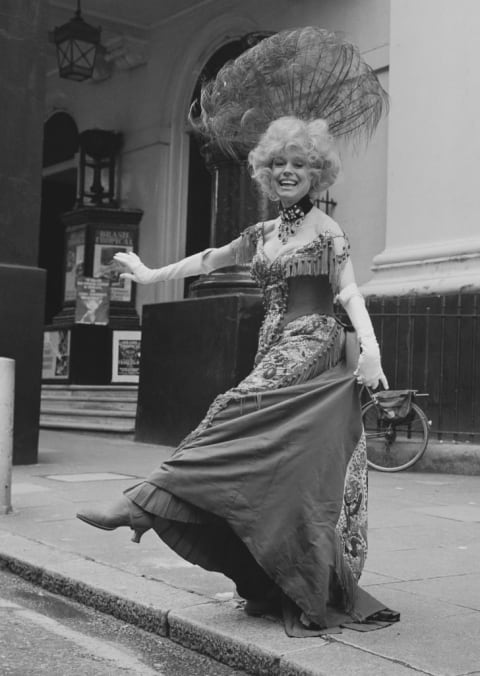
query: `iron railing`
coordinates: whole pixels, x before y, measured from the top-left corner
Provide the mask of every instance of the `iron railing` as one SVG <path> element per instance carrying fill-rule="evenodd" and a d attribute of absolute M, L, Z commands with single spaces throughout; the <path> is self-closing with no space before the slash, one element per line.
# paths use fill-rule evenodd
<path fill-rule="evenodd" d="M 367 299 L 368 308 L 381 346 L 383 367 L 391 386 L 397 389 L 410 388 L 429 393 L 429 397 L 421 402 L 432 423 L 432 435 L 438 439 L 480 443 L 480 294 L 459 294 L 457 295 L 389 298 L 371 297 Z"/>

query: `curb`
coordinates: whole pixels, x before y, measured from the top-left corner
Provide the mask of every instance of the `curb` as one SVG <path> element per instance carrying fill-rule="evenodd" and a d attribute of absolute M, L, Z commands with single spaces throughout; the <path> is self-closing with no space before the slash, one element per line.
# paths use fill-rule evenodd
<path fill-rule="evenodd" d="M 476 476 L 480 475 L 480 445 L 466 443 L 462 442 L 456 443 L 449 441 L 442 442 L 434 440 L 430 440 L 423 456 L 414 466 L 408 469 L 409 472 L 428 472 L 432 473 L 466 475 Z"/>
<path fill-rule="evenodd" d="M 48 546 L 10 533 L 1 533 L 0 538 L 0 566 L 48 591 L 59 594 L 145 630 L 167 638 L 187 648 L 208 656 L 228 666 L 258 676 L 344 676 L 346 663 L 355 664 L 355 673 L 373 676 L 410 676 L 418 671 L 413 667 L 351 645 L 344 637 L 337 640 L 334 636 L 297 639 L 290 638 L 279 632 L 279 625 L 265 618 L 251 618 L 243 614 L 228 601 L 217 601 L 180 589 L 176 589 L 160 581 L 143 578 Z"/>
<path fill-rule="evenodd" d="M 173 611 L 157 610 L 97 588 L 8 555 L 0 552 L 0 566 L 16 575 L 53 593 L 61 595 L 151 633 L 158 634 L 194 651 L 211 657 L 224 664 L 257 676 L 287 676 L 286 672 L 280 670 L 281 656 L 254 646 L 222 633 L 209 630 L 196 622 L 189 622 Z M 328 676 L 324 672 L 307 670 L 290 665 L 288 676 Z"/>

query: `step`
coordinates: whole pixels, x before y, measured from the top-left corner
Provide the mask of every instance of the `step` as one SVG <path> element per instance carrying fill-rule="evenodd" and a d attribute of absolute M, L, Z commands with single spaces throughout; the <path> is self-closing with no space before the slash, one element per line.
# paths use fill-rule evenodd
<path fill-rule="evenodd" d="M 41 395 L 40 428 L 67 429 L 85 431 L 124 433 L 131 433 L 135 431 L 135 423 L 138 393 L 138 385 L 121 385 L 117 386 L 56 384 L 43 384 Z"/>
<path fill-rule="evenodd" d="M 114 402 L 118 401 L 127 402 L 136 402 L 138 397 L 136 393 L 130 392 L 115 396 L 108 394 L 106 397 L 103 393 L 77 392 L 74 393 L 57 391 L 55 392 L 50 391 L 44 392 L 42 390 L 41 399 L 45 401 L 54 400 L 67 400 L 72 402 L 77 401 L 89 401 L 96 402 L 100 401 L 109 402 Z"/>
<path fill-rule="evenodd" d="M 135 431 L 135 419 L 111 419 L 107 417 L 102 418 L 98 417 L 95 419 L 84 419 L 76 416 L 72 417 L 64 416 L 61 418 L 45 414 L 41 414 L 40 419 L 40 428 L 51 429 L 66 429 L 88 431 L 121 432 L 126 433 L 131 433 Z"/>
<path fill-rule="evenodd" d="M 109 386 L 89 386 L 61 385 L 44 385 L 42 387 L 42 398 L 48 399 L 62 397 L 62 398 L 83 399 L 87 398 L 93 400 L 108 400 L 112 399 L 119 400 L 136 401 L 138 394 L 138 386 L 132 386 L 115 387 Z"/>
<path fill-rule="evenodd" d="M 57 396 L 56 398 L 46 398 L 42 397 L 41 402 L 41 410 L 47 412 L 54 412 L 60 409 L 67 409 L 73 411 L 83 411 L 94 408 L 103 411 L 112 411 L 128 413 L 134 416 L 136 416 L 137 400 L 127 401 L 106 401 L 101 399 L 97 400 L 88 399 L 84 400 L 75 398 L 70 401 L 64 399 Z"/>
<path fill-rule="evenodd" d="M 95 418 L 100 416 L 112 418 L 135 418 L 136 412 L 134 411 L 128 412 L 109 409 L 103 410 L 97 408 L 93 409 L 89 408 L 80 409 L 76 409 L 66 406 L 58 407 L 46 413 L 51 414 L 59 416 L 86 417 L 91 417 Z M 41 411 L 43 414 L 43 407 Z"/>

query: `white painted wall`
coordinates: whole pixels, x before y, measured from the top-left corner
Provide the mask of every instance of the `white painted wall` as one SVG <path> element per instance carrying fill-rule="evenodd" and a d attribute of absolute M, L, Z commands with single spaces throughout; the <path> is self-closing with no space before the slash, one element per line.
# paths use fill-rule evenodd
<path fill-rule="evenodd" d="M 375 275 L 368 287 L 370 292 L 381 294 L 404 293 L 438 293 L 480 288 L 480 238 L 478 222 L 478 198 L 480 150 L 480 73 L 478 67 L 478 37 L 480 33 L 480 4 L 475 0 L 392 0 L 390 88 L 392 107 L 389 122 L 389 149 L 386 248 L 375 259 Z"/>

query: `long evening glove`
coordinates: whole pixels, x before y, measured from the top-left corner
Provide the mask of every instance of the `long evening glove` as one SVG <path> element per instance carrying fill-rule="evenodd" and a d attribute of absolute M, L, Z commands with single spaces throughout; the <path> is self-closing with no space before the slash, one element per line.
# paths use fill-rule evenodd
<path fill-rule="evenodd" d="M 366 308 L 364 299 L 355 283 L 350 283 L 338 294 L 337 299 L 343 306 L 357 334 L 360 343 L 361 351 L 357 367 L 354 373 L 359 383 L 366 385 L 375 389 L 381 383 L 385 389 L 389 389 L 388 382 L 382 368 L 379 348 L 369 314 Z"/>
<path fill-rule="evenodd" d="M 185 258 L 178 262 L 156 269 L 147 268 L 135 253 L 131 252 L 126 253 L 120 252 L 114 255 L 115 260 L 128 269 L 128 272 L 121 273 L 120 277 L 132 280 L 140 284 L 149 284 L 160 281 L 165 281 L 184 278 L 208 273 L 212 271 L 213 267 L 208 263 L 208 254 L 214 249 L 208 249 Z"/>

